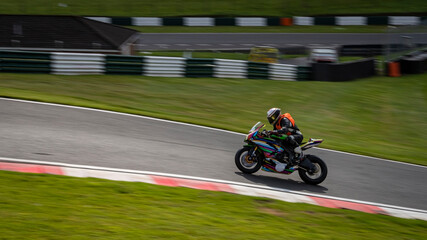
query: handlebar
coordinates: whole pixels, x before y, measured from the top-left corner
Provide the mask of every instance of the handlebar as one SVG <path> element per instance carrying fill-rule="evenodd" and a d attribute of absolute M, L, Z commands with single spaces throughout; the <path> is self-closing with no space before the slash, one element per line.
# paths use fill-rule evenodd
<path fill-rule="evenodd" d="M 261 133 L 263 135 L 268 137 L 269 136 L 269 132 L 268 131 L 264 129 Z"/>

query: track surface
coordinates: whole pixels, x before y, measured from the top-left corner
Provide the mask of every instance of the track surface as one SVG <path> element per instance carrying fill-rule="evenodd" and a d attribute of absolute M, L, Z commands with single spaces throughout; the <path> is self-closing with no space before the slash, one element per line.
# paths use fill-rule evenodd
<path fill-rule="evenodd" d="M 224 131 L 152 119 L 105 112 L 0 99 L 0 157 L 27 159 L 58 162 L 169 173 L 255 184 L 326 195 L 427 210 L 427 189 L 425 184 L 427 180 L 427 167 L 404 164 L 320 149 L 309 150 L 325 160 L 329 168 L 328 178 L 319 186 L 306 185 L 300 180 L 298 174 L 286 175 L 267 173 L 260 171 L 253 175 L 241 175 L 234 164 L 234 154 L 242 145 L 243 135 Z"/>
<path fill-rule="evenodd" d="M 281 48 L 299 46 L 322 45 L 345 45 L 394 44 L 412 44 L 427 43 L 427 33 L 409 33 L 411 34 L 395 33 L 388 34 L 378 33 L 363 33 L 359 34 L 355 33 L 325 33 L 320 34 L 318 33 L 141 33 L 137 43 L 138 50 L 179 50 L 192 49 L 196 50 L 201 49 L 249 49 L 254 46 L 265 45 Z"/>

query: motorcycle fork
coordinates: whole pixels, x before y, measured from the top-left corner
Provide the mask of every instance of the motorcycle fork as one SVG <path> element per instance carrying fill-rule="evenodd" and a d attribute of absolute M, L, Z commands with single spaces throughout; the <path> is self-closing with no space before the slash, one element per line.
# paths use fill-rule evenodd
<path fill-rule="evenodd" d="M 257 160 L 256 157 L 256 151 L 258 150 L 258 146 L 254 146 L 256 147 L 251 148 L 248 153 L 249 158 L 252 160 L 255 160 L 253 159 Z"/>

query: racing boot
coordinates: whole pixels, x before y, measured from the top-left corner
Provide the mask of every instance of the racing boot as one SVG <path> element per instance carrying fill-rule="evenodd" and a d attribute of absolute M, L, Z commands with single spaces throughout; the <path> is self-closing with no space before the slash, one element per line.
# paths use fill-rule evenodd
<path fill-rule="evenodd" d="M 284 157 L 284 152 L 278 152 L 276 153 L 275 153 L 273 158 L 276 160 L 279 160 L 277 161 L 282 162 Z"/>
<path fill-rule="evenodd" d="M 286 169 L 288 169 L 295 165 L 295 153 L 291 150 L 286 150 L 288 154 L 288 163 L 286 167 Z"/>
<path fill-rule="evenodd" d="M 298 162 L 302 161 L 304 155 L 303 154 L 302 150 L 300 146 L 299 146 L 295 148 L 294 148 L 295 158 L 297 163 L 300 163 Z"/>

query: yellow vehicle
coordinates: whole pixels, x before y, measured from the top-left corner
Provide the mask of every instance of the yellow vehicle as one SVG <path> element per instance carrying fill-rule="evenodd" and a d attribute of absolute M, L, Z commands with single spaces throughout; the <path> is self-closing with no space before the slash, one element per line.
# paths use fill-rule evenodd
<path fill-rule="evenodd" d="M 277 48 L 266 46 L 259 46 L 257 47 L 253 47 L 250 52 L 249 59 L 247 60 L 254 62 L 274 63 L 277 63 L 278 61 L 279 56 L 279 52 Z"/>

